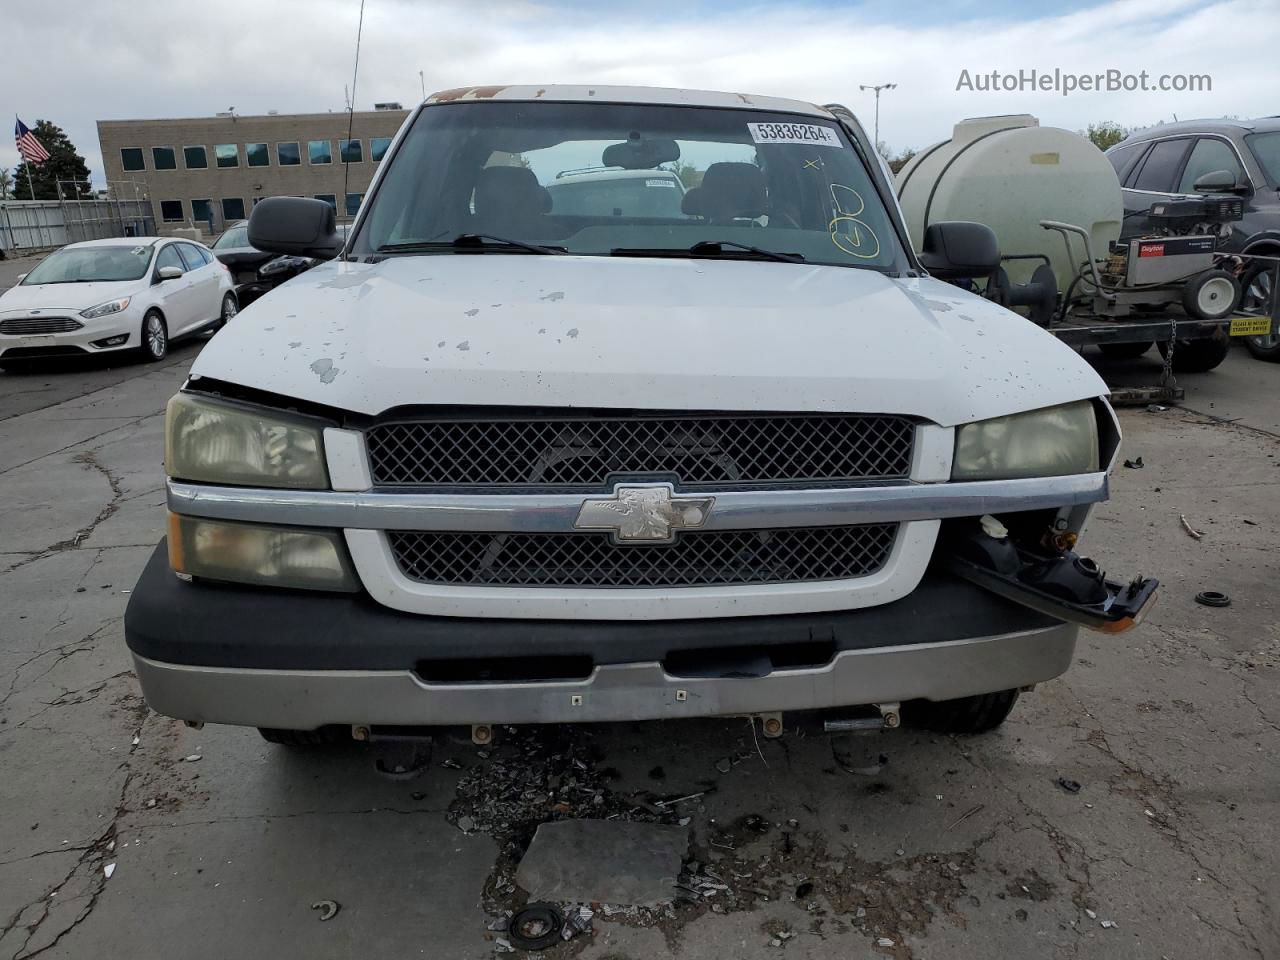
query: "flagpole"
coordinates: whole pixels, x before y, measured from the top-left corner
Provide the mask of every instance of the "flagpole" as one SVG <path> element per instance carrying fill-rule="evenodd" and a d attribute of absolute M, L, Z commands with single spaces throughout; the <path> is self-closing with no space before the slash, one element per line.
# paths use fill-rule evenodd
<path fill-rule="evenodd" d="M 31 195 L 32 202 L 36 199 L 34 191 L 34 187 L 31 172 L 31 164 L 28 160 L 25 165 L 28 178 L 29 188 Z"/>

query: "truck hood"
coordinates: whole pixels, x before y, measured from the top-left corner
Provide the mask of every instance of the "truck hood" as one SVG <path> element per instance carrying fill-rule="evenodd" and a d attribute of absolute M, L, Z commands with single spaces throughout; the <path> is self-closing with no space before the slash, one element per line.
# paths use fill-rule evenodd
<path fill-rule="evenodd" d="M 934 279 L 894 279 L 872 270 L 750 261 L 489 254 L 394 257 L 375 264 L 333 261 L 295 278 L 245 309 L 204 348 L 190 373 L 367 415 L 410 404 L 543 406 L 689 410 L 878 412 L 914 415 L 946 426 L 1106 394 L 1105 384 L 1074 351 L 1016 314 Z"/>
<path fill-rule="evenodd" d="M 144 282 L 137 280 L 125 281 L 105 281 L 101 282 L 16 285 L 0 294 L 0 315 L 16 312 L 27 313 L 33 309 L 52 315 L 56 312 L 77 312 L 110 300 L 134 294 Z"/>

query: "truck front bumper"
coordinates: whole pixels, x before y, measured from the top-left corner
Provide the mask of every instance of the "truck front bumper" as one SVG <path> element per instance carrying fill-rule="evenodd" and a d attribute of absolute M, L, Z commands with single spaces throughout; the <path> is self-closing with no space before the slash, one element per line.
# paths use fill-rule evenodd
<path fill-rule="evenodd" d="M 169 569 L 163 542 L 154 553 L 130 600 L 124 631 L 147 702 L 157 712 L 184 720 L 309 730 L 326 725 L 454 725 L 625 721 L 793 711 L 923 699 L 944 700 L 1047 681 L 1067 670 L 1073 657 L 1077 627 L 1001 598 L 943 571 L 931 570 L 913 593 L 893 603 L 858 610 L 773 616 L 666 621 L 511 620 L 420 616 L 393 611 L 362 595 L 335 595 L 182 582 Z"/>

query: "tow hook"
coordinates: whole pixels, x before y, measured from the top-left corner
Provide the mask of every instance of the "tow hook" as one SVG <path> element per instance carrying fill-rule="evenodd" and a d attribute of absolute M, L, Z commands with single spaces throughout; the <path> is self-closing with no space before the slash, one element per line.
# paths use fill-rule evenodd
<path fill-rule="evenodd" d="M 880 713 L 880 717 L 854 717 L 823 720 L 823 730 L 827 733 L 835 733 L 852 732 L 857 733 L 880 732 L 884 730 L 897 728 L 901 725 L 900 702 L 887 702 L 874 705 Z"/>
<path fill-rule="evenodd" d="M 1015 544 L 1003 524 L 991 517 L 982 517 L 979 528 L 953 540 L 944 562 L 948 569 L 964 579 L 1008 599 L 1061 620 L 1075 623 L 1102 633 L 1117 634 L 1136 626 L 1156 599 L 1159 581 L 1139 576 L 1125 583 L 1109 580 L 1094 561 L 1069 549 L 1058 550 L 1032 549 Z"/>

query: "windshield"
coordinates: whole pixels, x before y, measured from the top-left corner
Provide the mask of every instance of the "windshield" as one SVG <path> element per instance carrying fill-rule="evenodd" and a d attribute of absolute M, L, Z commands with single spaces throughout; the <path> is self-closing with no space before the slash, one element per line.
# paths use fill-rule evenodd
<path fill-rule="evenodd" d="M 95 247 L 65 248 L 52 254 L 35 267 L 22 281 L 23 285 L 85 282 L 133 281 L 144 277 L 153 253 L 151 245 L 112 245 Z"/>
<path fill-rule="evenodd" d="M 222 234 L 212 246 L 213 249 L 241 248 L 250 246 L 247 237 L 247 225 L 241 225 L 230 228 Z"/>
<path fill-rule="evenodd" d="M 578 255 L 751 256 L 762 251 L 795 255 L 807 262 L 900 271 L 908 268 L 895 231 L 858 153 L 835 121 L 750 110 L 597 103 L 492 103 L 432 105 L 419 114 L 372 199 L 352 254 L 483 252 L 531 252 L 500 244 L 502 239 L 560 249 Z M 449 245 L 460 235 L 479 235 L 495 242 L 455 248 Z"/>
<path fill-rule="evenodd" d="M 1251 135 L 1245 138 L 1259 164 L 1263 169 L 1269 182 L 1273 185 L 1280 186 L 1280 131 Z"/>

